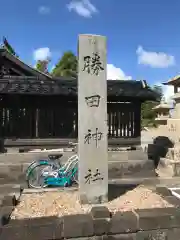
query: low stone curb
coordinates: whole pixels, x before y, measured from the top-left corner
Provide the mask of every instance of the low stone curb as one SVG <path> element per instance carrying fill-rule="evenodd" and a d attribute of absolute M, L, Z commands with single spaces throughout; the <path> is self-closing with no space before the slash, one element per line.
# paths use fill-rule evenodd
<path fill-rule="evenodd" d="M 10 219 L 10 217 L 14 209 L 14 206 L 4 206 L 6 207 L 1 207 L 0 210 L 0 227 L 1 227 L 9 223 Z"/>
<path fill-rule="evenodd" d="M 10 220 L 10 216 L 15 207 L 19 202 L 20 201 L 20 197 L 23 191 L 23 190 L 19 185 L 19 191 L 17 191 L 14 193 L 10 193 L 4 196 L 0 199 L 0 227 L 4 226 L 2 225 L 8 224 L 9 220 Z"/>
<path fill-rule="evenodd" d="M 157 193 L 161 195 L 161 197 L 169 203 L 175 206 L 175 207 L 180 209 L 180 199 L 179 199 L 173 195 L 171 191 L 168 187 L 164 186 L 157 186 L 155 190 Z"/>
<path fill-rule="evenodd" d="M 18 203 L 20 199 L 21 194 L 22 194 L 23 191 L 20 187 L 19 192 L 10 193 L 4 196 L 0 199 L 0 207 L 9 206 L 16 206 Z"/>
<path fill-rule="evenodd" d="M 163 208 L 141 209 L 133 211 L 121 212 L 119 211 L 112 215 L 106 207 L 102 206 L 97 206 L 92 208 L 90 213 L 86 214 L 67 215 L 62 217 L 45 217 L 28 219 L 14 220 L 12 219 L 9 221 L 10 216 L 15 206 L 10 206 L 10 202 L 6 201 L 6 206 L 0 207 L 0 216 L 1 224 L 0 239 L 9 240 L 52 240 L 68 239 L 83 240 L 151 240 L 158 240 L 162 239 L 169 240 L 179 240 L 180 230 L 180 200 L 171 194 L 170 190 L 164 186 L 158 186 L 153 190 L 162 195 L 163 198 L 169 202 L 175 205 L 175 207 Z M 20 195 L 22 192 L 21 188 Z"/>
<path fill-rule="evenodd" d="M 11 206 L 15 206 L 16 204 L 16 198 L 15 194 L 11 193 L 11 194 L 6 195 L 2 198 L 0 203 L 0 207 Z"/>
<path fill-rule="evenodd" d="M 48 217 L 17 220 L 12 220 L 6 225 L 2 227 L 2 231 L 0 237 L 1 239 L 12 240 L 49 240 L 54 239 L 58 240 L 63 239 L 106 239 L 129 240 L 140 240 L 149 239 L 147 240 L 156 239 L 179 240 L 180 228 L 180 210 L 176 208 L 165 208 L 145 209 L 126 212 L 117 212 L 112 217 L 107 207 L 93 207 L 89 214 L 83 214 L 71 215 L 60 217 Z M 162 236 L 167 236 L 167 238 L 156 238 L 161 235 Z M 154 235 L 157 237 L 153 239 Z"/>
<path fill-rule="evenodd" d="M 157 184 L 155 191 L 159 194 L 164 197 L 167 196 L 173 196 L 171 190 L 167 187 L 162 185 L 158 186 Z"/>
<path fill-rule="evenodd" d="M 24 188 L 23 193 L 24 194 L 40 193 L 51 192 L 60 192 L 67 191 L 65 192 L 73 191 L 77 191 L 78 187 L 61 188 L 60 188 L 61 187 L 57 188 L 44 188 L 38 189 L 28 188 Z"/>

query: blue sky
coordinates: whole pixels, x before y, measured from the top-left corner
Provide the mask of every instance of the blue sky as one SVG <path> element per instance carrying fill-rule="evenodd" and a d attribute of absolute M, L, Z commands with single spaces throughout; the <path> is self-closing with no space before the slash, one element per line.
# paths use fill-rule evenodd
<path fill-rule="evenodd" d="M 50 67 L 54 66 L 64 51 L 73 50 L 76 54 L 78 34 L 83 33 L 101 34 L 107 36 L 108 46 L 108 75 L 112 78 L 131 79 L 146 79 L 149 84 L 161 83 L 178 74 L 180 67 L 180 0 L 154 0 L 150 1 L 136 0 L 58 0 L 49 1 L 45 0 L 18 1 L 12 0 L 1 2 L 1 7 L 5 10 L 0 13 L 0 38 L 6 36 L 11 45 L 14 47 L 21 59 L 29 64 L 34 65 L 37 58 L 44 58 L 50 55 L 51 59 Z"/>

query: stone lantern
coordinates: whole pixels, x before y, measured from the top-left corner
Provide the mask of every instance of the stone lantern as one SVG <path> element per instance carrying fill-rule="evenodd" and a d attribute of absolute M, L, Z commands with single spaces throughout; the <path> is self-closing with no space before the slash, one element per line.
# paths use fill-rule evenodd
<path fill-rule="evenodd" d="M 171 106 L 170 105 L 166 103 L 164 98 L 162 98 L 161 102 L 159 102 L 161 103 L 152 109 L 156 112 L 156 116 L 155 121 L 156 121 L 158 125 L 167 125 L 167 121 L 170 117 L 170 113 L 169 112 L 171 108 Z"/>

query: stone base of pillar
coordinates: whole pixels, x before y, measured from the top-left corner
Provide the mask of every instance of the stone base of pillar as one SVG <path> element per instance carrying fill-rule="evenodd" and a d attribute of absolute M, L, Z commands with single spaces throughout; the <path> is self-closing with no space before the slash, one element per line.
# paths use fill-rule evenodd
<path fill-rule="evenodd" d="M 104 195 L 98 196 L 98 197 L 90 195 L 91 196 L 88 196 L 84 193 L 85 194 L 81 193 L 80 192 L 79 198 L 80 204 L 102 204 L 108 202 L 108 193 L 107 193 Z"/>

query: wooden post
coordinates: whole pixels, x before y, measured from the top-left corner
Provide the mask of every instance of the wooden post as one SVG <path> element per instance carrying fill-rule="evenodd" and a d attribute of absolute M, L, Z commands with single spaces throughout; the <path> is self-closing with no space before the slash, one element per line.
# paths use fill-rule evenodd
<path fill-rule="evenodd" d="M 107 135 L 108 131 L 107 122 L 107 83 L 106 70 L 107 66 L 106 57 L 106 38 L 102 36 L 92 35 L 80 35 L 78 45 L 79 56 L 78 83 L 78 139 L 79 147 L 78 145 L 79 165 L 79 185 L 80 199 L 81 203 L 100 203 L 108 201 L 108 148 Z"/>

